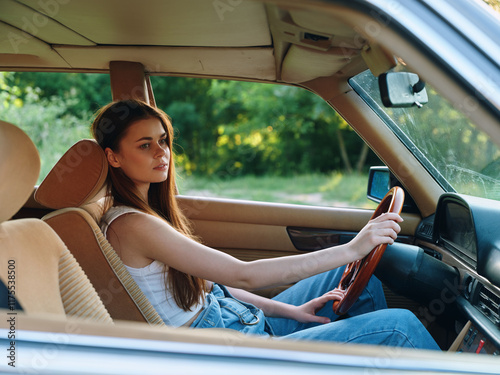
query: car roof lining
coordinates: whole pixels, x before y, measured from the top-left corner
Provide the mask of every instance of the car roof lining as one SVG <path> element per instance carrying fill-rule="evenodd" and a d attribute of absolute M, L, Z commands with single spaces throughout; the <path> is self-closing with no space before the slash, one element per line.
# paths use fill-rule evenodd
<path fill-rule="evenodd" d="M 36 0 L 18 0 L 26 6 L 26 13 L 35 11 L 58 23 L 69 31 L 97 45 L 147 45 L 170 46 L 231 47 L 241 47 L 271 45 L 271 38 L 267 25 L 267 18 L 263 3 L 243 1 L 236 6 L 219 9 L 213 2 L 193 0 L 176 1 L 172 0 L 148 1 L 147 6 L 137 6 L 136 1 L 110 0 L 86 0 L 85 2 L 49 3 Z M 51 44 L 69 44 L 62 40 L 64 35 L 50 35 L 42 25 L 38 31 L 40 38 Z M 30 15 L 23 14 L 21 18 L 30 20 Z M 82 40 L 74 45 L 89 45 Z M 18 12 L 24 12 L 20 8 Z M 15 19 L 19 19 L 19 13 Z M 34 24 L 35 19 L 31 16 Z"/>
<path fill-rule="evenodd" d="M 42 2 L 34 0 L 4 0 L 0 17 L 0 68 L 6 70 L 109 71 L 109 62 L 114 60 L 141 62 L 150 74 L 189 74 L 244 79 L 294 83 L 334 74 L 349 65 L 360 52 L 365 41 L 351 27 L 340 21 L 333 23 L 331 16 L 318 11 L 305 11 L 296 6 L 267 4 L 259 2 L 210 2 L 199 0 L 174 1 L 154 0 L 148 2 L 148 7 L 137 7 L 133 0 L 88 0 L 84 2 Z M 305 64 L 311 68 L 306 76 L 300 68 Z M 319 57 L 322 64 L 314 65 L 307 63 Z"/>

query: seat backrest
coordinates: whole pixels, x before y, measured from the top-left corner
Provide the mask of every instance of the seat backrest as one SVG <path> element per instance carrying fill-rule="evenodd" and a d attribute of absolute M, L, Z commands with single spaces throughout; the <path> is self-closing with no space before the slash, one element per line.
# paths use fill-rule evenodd
<path fill-rule="evenodd" d="M 104 152 L 94 140 L 84 139 L 74 144 L 59 160 L 35 192 L 35 200 L 44 206 L 55 210 L 41 219 L 52 227 L 78 261 L 96 289 L 113 319 L 140 321 L 156 325 L 164 325 L 164 322 L 132 278 L 112 247 L 103 235 L 98 224 L 104 211 L 108 165 Z"/>
<path fill-rule="evenodd" d="M 19 307 L 13 304 L 14 297 L 26 314 L 57 314 L 63 318 L 68 315 L 86 318 L 96 321 L 112 323 L 112 320 L 95 290 L 81 268 L 56 233 L 43 221 L 36 219 L 27 219 L 9 220 L 23 205 L 30 195 L 37 180 L 40 168 L 40 159 L 35 146 L 26 134 L 20 129 L 11 124 L 0 121 L 0 197 L 0 265 L 0 279 L 7 288 L 9 295 L 9 302 L 6 307 L 12 309 Z"/>

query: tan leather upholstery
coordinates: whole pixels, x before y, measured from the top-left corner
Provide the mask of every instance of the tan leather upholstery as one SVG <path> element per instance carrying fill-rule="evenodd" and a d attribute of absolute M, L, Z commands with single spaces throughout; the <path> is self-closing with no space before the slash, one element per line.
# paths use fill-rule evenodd
<path fill-rule="evenodd" d="M 24 132 L 20 129 L 6 122 L 0 121 L 0 177 L 0 223 L 11 218 L 27 200 L 32 192 L 40 171 L 40 160 L 35 146 Z"/>
<path fill-rule="evenodd" d="M 34 145 L 26 134 L 12 124 L 0 122 L 0 158 L 2 162 L 0 169 L 0 180 L 2 184 L 0 191 L 0 204 L 2 214 L 0 224 L 0 265 L 0 278 L 10 291 L 15 291 L 15 296 L 26 314 L 55 314 L 64 317 L 68 315 L 85 318 L 101 322 L 112 323 L 110 316 L 81 268 L 57 235 L 46 223 L 37 219 L 24 219 L 5 221 L 20 209 L 30 194 L 39 174 L 40 160 Z"/>
<path fill-rule="evenodd" d="M 96 289 L 113 319 L 140 321 L 156 325 L 164 325 L 164 323 L 132 278 L 117 255 L 103 235 L 98 225 L 103 213 L 106 188 L 106 178 L 108 165 L 104 152 L 95 141 L 87 139 L 78 142 L 65 153 L 40 185 L 35 194 L 36 201 L 45 206 L 57 210 L 43 217 L 44 221 L 50 225 L 62 239 L 68 248 L 78 261 Z"/>
<path fill-rule="evenodd" d="M 36 192 L 35 199 L 40 203 L 47 207 L 58 209 L 68 207 L 78 207 L 88 203 L 92 199 L 96 200 L 96 196 L 99 191 L 104 185 L 107 176 L 108 166 L 105 156 L 100 147 L 96 142 L 89 140 L 84 140 L 76 143 L 67 151 L 56 165 L 52 169 L 46 177 L 40 187 Z"/>

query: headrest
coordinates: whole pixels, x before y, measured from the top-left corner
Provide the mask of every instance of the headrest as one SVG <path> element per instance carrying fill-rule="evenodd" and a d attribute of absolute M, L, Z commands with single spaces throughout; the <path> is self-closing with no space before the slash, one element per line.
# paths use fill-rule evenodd
<path fill-rule="evenodd" d="M 39 203 L 47 207 L 54 209 L 58 209 L 70 207 L 79 207 L 89 202 L 101 190 L 105 183 L 108 170 L 108 163 L 105 155 L 102 149 L 94 140 L 85 139 L 77 142 L 63 155 L 40 185 L 35 193 L 35 200 Z"/>
<path fill-rule="evenodd" d="M 7 122 L 0 121 L 0 208 L 0 223 L 9 219 L 22 207 L 32 193 L 40 172 L 40 160 L 38 152 L 35 146 L 29 137 L 19 128 Z"/>

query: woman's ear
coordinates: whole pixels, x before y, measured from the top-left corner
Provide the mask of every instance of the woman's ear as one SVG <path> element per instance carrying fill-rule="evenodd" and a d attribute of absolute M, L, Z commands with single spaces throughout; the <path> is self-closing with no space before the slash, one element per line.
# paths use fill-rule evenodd
<path fill-rule="evenodd" d="M 121 166 L 119 161 L 116 155 L 110 148 L 106 148 L 104 151 L 106 155 L 109 165 L 115 168 L 119 168 Z"/>

